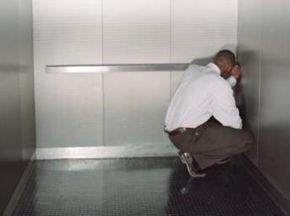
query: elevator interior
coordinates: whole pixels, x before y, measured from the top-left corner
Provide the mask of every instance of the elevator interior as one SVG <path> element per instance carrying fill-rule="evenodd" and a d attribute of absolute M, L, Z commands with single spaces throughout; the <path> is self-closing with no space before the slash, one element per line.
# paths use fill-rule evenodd
<path fill-rule="evenodd" d="M 241 103 L 246 126 L 255 134 L 256 144 L 247 156 L 273 187 L 275 199 L 285 211 L 289 211 L 290 189 L 290 140 L 288 129 L 290 122 L 288 93 L 290 76 L 288 72 L 290 52 L 288 40 L 290 32 L 288 21 L 290 3 L 285 0 L 270 1 L 252 0 L 218 0 L 214 1 L 166 0 L 29 0 L 0 0 L 0 172 L 1 176 L 0 193 L 0 213 L 5 211 L 31 160 L 117 158 L 167 157 L 176 155 L 176 151 L 170 143 L 162 130 L 166 109 L 182 75 L 181 71 L 145 71 L 97 73 L 49 73 L 45 71 L 46 65 L 101 64 L 152 64 L 189 63 L 194 60 L 208 58 L 221 48 L 228 48 L 236 52 L 243 69 L 243 75 L 239 89 L 243 99 Z"/>

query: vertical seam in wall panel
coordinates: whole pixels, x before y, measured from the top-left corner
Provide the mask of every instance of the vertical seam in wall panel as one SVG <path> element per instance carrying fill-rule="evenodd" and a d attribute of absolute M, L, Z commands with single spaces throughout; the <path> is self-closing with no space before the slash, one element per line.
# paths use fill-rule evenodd
<path fill-rule="evenodd" d="M 21 153 L 21 158 L 23 161 L 25 160 L 24 155 L 24 151 L 23 124 L 24 118 L 23 120 L 23 115 L 22 111 L 23 101 L 22 102 L 23 97 L 21 89 L 21 73 L 22 67 L 20 66 L 24 63 L 21 62 L 22 58 L 22 52 L 20 44 L 20 40 L 19 36 L 20 36 L 22 32 L 20 31 L 22 30 L 20 26 L 21 26 L 20 21 L 21 17 L 21 3 L 19 0 L 17 3 L 17 34 L 18 32 L 17 41 L 17 46 L 18 54 L 17 52 L 18 58 L 18 70 L 17 83 L 19 102 L 19 115 L 20 127 L 19 131 L 20 135 Z"/>
<path fill-rule="evenodd" d="M 238 51 L 238 40 L 239 24 L 239 18 L 240 20 L 239 15 L 239 4 L 240 0 L 236 0 L 236 26 L 235 41 L 235 45 L 236 43 L 235 47 L 236 59 L 238 59 L 238 55 L 237 57 Z"/>
<path fill-rule="evenodd" d="M 21 35 L 20 20 L 21 13 L 20 4 L 21 4 L 20 1 L 17 1 L 17 18 L 16 16 L 17 24 L 17 64 L 17 91 L 19 102 L 19 118 L 20 126 L 19 130 L 20 136 L 21 156 L 22 161 L 23 159 L 23 140 L 22 131 L 23 133 L 22 124 L 23 119 L 22 116 L 22 102 L 21 85 L 20 87 L 21 80 L 20 82 L 21 76 L 21 69 L 22 69 L 20 65 L 22 64 L 21 59 L 21 55 L 20 40 L 19 35 Z"/>
<path fill-rule="evenodd" d="M 104 75 L 103 73 L 101 74 L 102 80 L 102 91 L 103 105 L 102 110 L 103 108 L 102 117 L 102 122 L 103 120 L 102 125 L 103 123 L 102 132 L 102 137 L 103 135 L 102 140 L 103 141 L 102 145 L 105 146 L 105 93 L 104 91 L 105 87 L 104 89 L 105 81 Z"/>
<path fill-rule="evenodd" d="M 20 82 L 21 76 L 21 68 L 20 63 L 21 65 L 20 58 L 20 44 L 19 33 L 20 35 L 19 25 L 20 19 L 19 15 L 19 11 L 17 8 L 17 40 L 16 44 L 17 48 L 17 58 L 16 76 L 17 74 L 16 80 L 16 84 L 15 88 L 17 88 L 15 96 L 17 94 L 15 104 L 17 101 L 17 113 L 14 115 L 17 115 L 17 120 L 19 124 L 18 127 L 14 128 L 14 132 L 15 131 L 17 130 L 16 134 L 19 136 L 17 140 L 17 146 L 18 150 L 20 150 L 20 154 L 21 162 L 23 161 L 23 138 L 22 131 L 23 133 L 22 124 L 23 120 L 22 115 L 22 103 L 21 84 L 21 80 Z M 19 143 L 20 146 L 18 146 Z"/>
<path fill-rule="evenodd" d="M 257 164 L 259 168 L 260 163 L 259 152 L 260 139 L 261 121 L 261 97 L 262 75 L 261 66 L 262 68 L 262 31 L 263 27 L 262 18 L 262 10 L 261 5 L 262 7 L 262 3 L 260 0 L 259 15 L 259 44 L 259 81 L 258 100 L 258 124 L 257 141 L 256 140 L 257 144 L 256 150 L 257 152 Z"/>
<path fill-rule="evenodd" d="M 169 52 L 169 63 L 172 63 L 172 45 L 171 47 L 172 43 L 172 16 L 171 18 L 172 14 L 172 0 L 169 0 L 169 45 L 170 45 L 169 49 L 170 47 Z"/>
<path fill-rule="evenodd" d="M 106 146 L 105 131 L 105 90 L 104 92 L 105 88 L 105 74 L 103 73 L 101 74 L 102 84 L 102 99 L 103 103 L 102 106 L 102 146 Z M 101 61 L 103 65 L 104 63 L 104 0 L 101 0 Z"/>
<path fill-rule="evenodd" d="M 170 22 L 169 20 L 170 26 L 170 30 L 169 35 L 170 39 L 169 40 L 170 46 L 169 53 L 170 51 L 169 56 L 169 63 L 172 63 L 172 45 L 173 47 L 172 42 L 172 0 L 169 0 L 169 14 L 170 18 L 169 16 Z M 172 71 L 170 71 L 169 86 L 169 99 L 171 99 L 172 85 Z"/>
<path fill-rule="evenodd" d="M 38 113 L 37 110 L 38 109 L 37 102 L 37 97 L 36 90 L 37 92 L 36 81 L 36 55 L 35 57 L 36 49 L 36 44 L 35 37 L 36 39 L 35 32 L 35 11 L 35 0 L 32 0 L 32 24 L 33 32 L 32 30 L 33 44 L 33 74 L 34 92 L 34 113 L 35 131 L 35 147 L 37 150 L 39 143 L 38 129 L 37 114 Z M 36 156 L 37 158 L 37 155 Z"/>
<path fill-rule="evenodd" d="M 31 0 L 31 31 L 32 49 L 32 69 L 33 79 L 32 77 L 33 83 L 33 104 L 32 106 L 34 110 L 33 109 L 34 127 L 34 151 L 37 147 L 36 138 L 36 111 L 35 94 L 35 66 L 34 62 L 35 58 L 34 52 L 35 54 L 34 45 L 34 2 L 35 1 Z"/>
<path fill-rule="evenodd" d="M 103 29 L 104 23 L 104 15 L 103 17 L 104 11 L 103 4 L 103 0 L 101 0 L 101 64 L 104 64 L 104 50 L 103 52 L 104 48 L 104 29 L 103 31 L 104 27 Z"/>
<path fill-rule="evenodd" d="M 240 0 L 238 0 L 237 3 L 237 23 L 236 27 L 237 31 L 236 36 L 236 42 L 237 40 L 236 44 L 237 42 L 236 51 L 236 59 L 239 60 L 239 56 L 238 47 L 240 43 L 239 44 L 240 39 L 239 37 L 240 27 L 241 29 L 240 24 L 240 18 L 241 20 L 240 16 L 240 12 L 239 14 L 240 8 Z"/>

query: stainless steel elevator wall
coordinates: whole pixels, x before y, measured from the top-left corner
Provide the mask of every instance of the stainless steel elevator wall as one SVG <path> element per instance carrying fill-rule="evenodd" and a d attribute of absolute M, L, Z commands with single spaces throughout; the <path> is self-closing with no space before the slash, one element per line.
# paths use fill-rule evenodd
<path fill-rule="evenodd" d="M 44 156 L 47 151 L 54 155 L 50 150 L 54 149 L 58 151 L 73 147 L 111 147 L 124 146 L 129 148 L 138 146 L 138 151 L 142 152 L 159 146 L 160 155 L 172 146 L 163 132 L 163 125 L 165 113 L 171 96 L 179 81 L 182 72 L 158 72 L 154 73 L 138 72 L 128 72 L 104 74 L 51 74 L 45 73 L 45 65 L 64 64 L 171 63 L 190 62 L 196 58 L 210 57 L 218 50 L 226 45 L 231 45 L 235 51 L 237 32 L 237 1 L 219 0 L 215 1 L 163 0 L 93 0 L 33 0 L 34 16 L 35 77 L 37 137 L 37 147 L 39 151 L 43 150 L 40 157 Z"/>
<path fill-rule="evenodd" d="M 290 161 L 290 137 L 289 133 L 290 119 L 290 102 L 289 97 L 290 87 L 289 83 L 290 79 L 290 47 L 289 38 L 290 30 L 289 26 L 290 14 L 289 12 L 290 2 L 281 0 L 276 1 L 248 0 L 242 0 L 239 4 L 239 19 L 238 42 L 239 58 L 244 68 L 244 91 L 246 96 L 248 115 L 249 121 L 257 136 L 257 146 L 256 151 L 252 153 L 252 157 L 259 168 L 287 199 L 290 200 L 290 171 L 289 167 Z"/>
<path fill-rule="evenodd" d="M 245 97 L 244 104 L 246 112 L 245 118 L 251 129 L 255 135 L 256 139 L 259 140 L 259 132 L 260 90 L 260 78 L 261 74 L 260 65 L 261 34 L 261 19 L 260 14 L 261 12 L 260 7 L 259 0 L 254 1 L 239 1 L 238 44 L 238 58 L 241 63 L 243 72 L 242 85 L 243 86 L 242 93 Z M 252 148 L 250 153 L 250 157 L 255 164 L 259 163 L 258 162 L 258 147 L 257 142 L 253 148 Z"/>
<path fill-rule="evenodd" d="M 0 2 L 0 177 L 0 215 L 7 204 L 22 174 L 24 166 L 31 157 L 35 149 L 34 104 L 33 61 L 32 17 L 32 2 L 28 0 L 4 0 Z"/>

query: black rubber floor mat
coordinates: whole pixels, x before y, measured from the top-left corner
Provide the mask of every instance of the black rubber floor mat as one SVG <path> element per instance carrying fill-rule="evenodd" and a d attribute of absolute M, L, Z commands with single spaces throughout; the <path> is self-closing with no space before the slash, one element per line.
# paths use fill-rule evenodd
<path fill-rule="evenodd" d="M 187 173 L 186 169 L 177 158 L 144 158 L 142 159 L 83 160 L 73 160 L 39 161 L 34 163 L 34 171 L 14 212 L 14 216 L 94 216 L 145 216 L 149 215 L 212 216 L 284 216 L 280 210 L 237 161 L 224 165 L 215 166 L 207 170 L 207 177 L 202 179 L 192 179 Z"/>

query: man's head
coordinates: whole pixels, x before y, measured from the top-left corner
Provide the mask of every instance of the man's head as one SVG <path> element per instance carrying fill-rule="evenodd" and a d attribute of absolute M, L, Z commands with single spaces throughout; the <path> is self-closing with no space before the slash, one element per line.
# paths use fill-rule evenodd
<path fill-rule="evenodd" d="M 236 63 L 235 57 L 234 53 L 228 50 L 222 50 L 218 52 L 214 58 L 214 63 L 220 68 L 221 72 L 221 76 L 225 78 L 229 77 L 231 75 L 231 71 L 232 71 Z"/>

